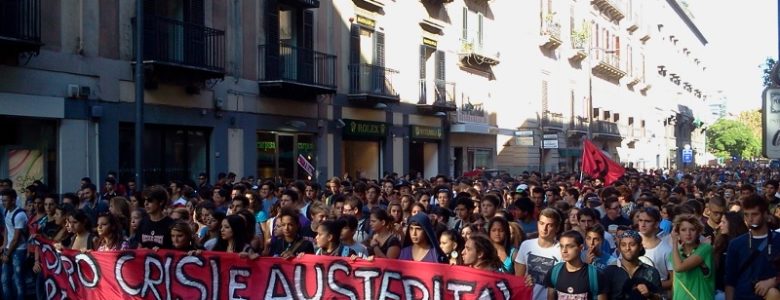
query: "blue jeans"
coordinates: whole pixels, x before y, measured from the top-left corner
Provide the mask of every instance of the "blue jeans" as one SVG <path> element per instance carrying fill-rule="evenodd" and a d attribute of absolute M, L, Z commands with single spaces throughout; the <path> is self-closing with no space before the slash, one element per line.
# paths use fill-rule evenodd
<path fill-rule="evenodd" d="M 24 286 L 25 281 L 23 265 L 26 258 L 27 252 L 26 248 L 10 252 L 10 254 L 8 262 L 2 265 L 2 274 L 1 279 L 3 290 L 3 299 L 13 300 L 14 299 L 23 300 L 25 295 Z"/>

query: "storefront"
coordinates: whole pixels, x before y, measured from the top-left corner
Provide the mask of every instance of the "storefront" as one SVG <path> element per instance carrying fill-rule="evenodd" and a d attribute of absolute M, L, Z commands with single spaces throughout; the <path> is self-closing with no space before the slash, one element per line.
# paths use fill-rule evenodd
<path fill-rule="evenodd" d="M 0 128 L 4 129 L 0 136 L 0 178 L 8 178 L 12 180 L 14 187 L 20 195 L 24 188 L 30 185 L 36 180 L 40 180 L 46 183 L 52 190 L 56 190 L 57 177 L 58 173 L 57 168 L 57 123 L 52 120 L 8 117 L 2 116 L 0 120 Z"/>
<path fill-rule="evenodd" d="M 144 153 L 143 158 L 144 180 L 146 184 L 164 184 L 171 180 L 194 180 L 198 174 L 202 172 L 209 173 L 209 155 L 211 128 L 168 125 L 157 125 L 147 124 L 144 129 L 143 138 Z M 120 180 L 125 181 L 133 176 L 134 164 L 134 125 L 130 123 L 121 123 L 119 127 L 119 174 Z"/>
<path fill-rule="evenodd" d="M 316 166 L 315 156 L 315 135 L 308 133 L 292 133 L 268 131 L 264 132 L 258 132 L 256 145 L 257 153 L 257 168 L 256 173 L 259 178 L 270 178 L 279 177 L 287 179 L 302 179 L 307 180 L 312 178 L 309 175 L 303 168 L 298 165 L 297 160 L 299 155 L 307 159 L 312 165 Z"/>
<path fill-rule="evenodd" d="M 438 127 L 422 126 L 412 125 L 410 128 L 409 159 L 409 169 L 412 174 L 420 172 L 423 178 L 429 178 L 435 176 L 439 173 L 439 148 L 443 135 L 442 128 Z"/>
<path fill-rule="evenodd" d="M 382 158 L 384 154 L 382 150 L 387 138 L 388 127 L 387 123 L 346 119 L 343 119 L 344 125 L 342 135 L 343 144 L 341 162 L 342 162 L 341 169 L 346 173 L 355 178 L 363 176 L 369 178 L 381 178 L 380 172 L 383 168 L 382 163 Z"/>

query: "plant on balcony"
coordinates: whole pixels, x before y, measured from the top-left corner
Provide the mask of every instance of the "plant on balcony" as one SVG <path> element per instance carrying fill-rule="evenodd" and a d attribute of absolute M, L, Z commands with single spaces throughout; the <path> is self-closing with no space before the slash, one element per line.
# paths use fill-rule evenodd
<path fill-rule="evenodd" d="M 572 47 L 575 49 L 585 49 L 585 46 L 589 39 L 590 35 L 590 24 L 585 21 L 583 21 L 579 29 L 573 29 L 571 33 L 572 41 Z"/>

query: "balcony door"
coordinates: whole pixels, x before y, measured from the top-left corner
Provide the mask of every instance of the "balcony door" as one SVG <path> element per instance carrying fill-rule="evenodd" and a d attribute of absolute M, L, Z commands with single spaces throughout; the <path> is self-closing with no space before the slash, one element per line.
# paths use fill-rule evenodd
<path fill-rule="evenodd" d="M 197 66 L 205 64 L 205 33 L 204 29 L 205 11 L 204 0 L 174 0 L 162 1 L 146 0 L 144 4 L 145 14 L 150 17 L 145 22 L 153 27 L 147 29 L 147 36 L 151 29 L 153 39 L 145 42 L 146 52 L 155 52 L 159 55 L 144 54 L 148 57 L 154 57 L 165 56 L 168 61 Z"/>
<path fill-rule="evenodd" d="M 446 101 L 445 76 L 445 55 L 443 51 L 438 51 L 433 47 L 425 45 L 420 45 L 420 95 L 419 104 L 427 104 L 442 103 Z"/>
<path fill-rule="evenodd" d="M 366 91 L 376 94 L 384 94 L 386 90 L 385 75 L 385 36 L 383 32 L 377 31 L 373 28 L 362 26 L 354 23 L 350 29 L 351 38 L 350 43 L 351 50 L 350 61 L 352 71 L 351 82 L 353 86 L 353 90 Z"/>
<path fill-rule="evenodd" d="M 314 16 L 312 11 L 297 7 L 280 4 L 278 0 L 266 0 L 266 8 L 265 12 L 266 24 L 265 71 L 266 78 L 273 80 L 282 79 L 303 82 L 312 82 L 314 73 L 313 32 Z"/>

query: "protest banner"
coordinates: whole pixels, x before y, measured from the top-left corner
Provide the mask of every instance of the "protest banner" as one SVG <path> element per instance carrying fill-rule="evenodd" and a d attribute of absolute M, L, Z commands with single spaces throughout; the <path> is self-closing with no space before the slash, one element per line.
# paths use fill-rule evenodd
<path fill-rule="evenodd" d="M 422 299 L 426 300 L 455 299 L 530 299 L 532 291 L 521 278 L 513 275 L 482 271 L 466 267 L 385 259 L 351 261 L 347 258 L 309 255 L 289 260 L 264 257 L 252 260 L 228 253 L 206 252 L 197 256 L 188 256 L 184 252 L 165 250 L 154 251 L 142 250 L 95 252 L 82 252 L 70 250 L 56 251 L 50 243 L 38 239 L 47 299 L 146 299 L 165 300 L 188 299 L 210 300 L 225 299 L 297 299 L 301 300 L 338 299 Z"/>

